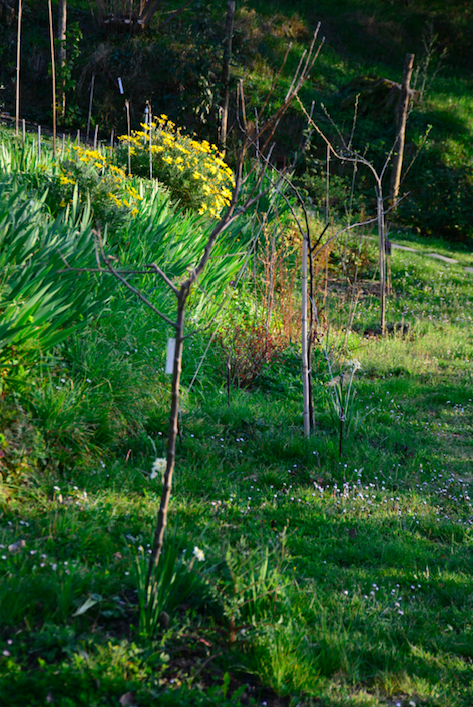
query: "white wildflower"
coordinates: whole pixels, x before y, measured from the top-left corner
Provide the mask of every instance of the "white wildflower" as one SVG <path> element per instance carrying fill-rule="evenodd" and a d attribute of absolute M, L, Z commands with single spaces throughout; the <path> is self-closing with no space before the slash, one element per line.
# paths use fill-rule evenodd
<path fill-rule="evenodd" d="M 166 458 L 156 458 L 152 465 L 152 468 L 150 476 L 151 480 L 155 479 L 159 474 L 163 475 L 166 469 L 167 462 Z"/>
<path fill-rule="evenodd" d="M 194 546 L 193 553 L 194 557 L 200 562 L 204 561 L 205 559 L 205 555 L 203 551 L 196 546 Z"/>

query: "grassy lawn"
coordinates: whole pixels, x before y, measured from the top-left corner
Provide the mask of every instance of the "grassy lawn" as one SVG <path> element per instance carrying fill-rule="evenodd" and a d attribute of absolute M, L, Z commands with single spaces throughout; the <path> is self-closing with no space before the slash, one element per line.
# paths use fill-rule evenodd
<path fill-rule="evenodd" d="M 168 383 L 163 371 L 164 339 L 144 309 L 116 298 L 107 317 L 95 332 L 85 331 L 42 376 L 33 407 L 21 417 L 17 399 L 6 394 L 1 402 L 4 433 L 21 440 L 33 423 L 47 441 L 81 444 L 75 389 L 108 387 L 117 438 L 74 457 L 65 450 L 61 463 L 46 462 L 41 471 L 14 475 L 1 488 L 0 535 L 0 694 L 8 705 L 155 705 L 381 705 L 466 706 L 473 702 L 472 555 L 473 410 L 472 391 L 471 275 L 462 271 L 470 256 L 447 245 L 401 234 L 395 241 L 416 247 L 421 253 L 394 251 L 391 261 L 393 289 L 387 320 L 410 325 L 382 339 L 365 331 L 377 321 L 377 301 L 365 281 L 346 349 L 344 332 L 333 325 L 329 340 L 334 373 L 339 373 L 354 356 L 362 364 L 354 379 L 355 398 L 340 458 L 338 419 L 332 414 L 328 371 L 321 351 L 316 351 L 315 401 L 317 429 L 308 442 L 303 438 L 299 361 L 295 348 L 266 370 L 249 390 L 231 389 L 228 403 L 220 351 L 212 345 L 196 382 L 187 389 L 208 339 L 203 335 L 192 342 L 185 354 L 181 429 L 169 533 L 190 558 L 194 546 L 203 551 L 205 560 L 193 564 L 194 586 L 163 617 L 152 641 L 139 636 L 135 562 L 149 547 L 162 482 L 148 477 L 154 457 L 164 456 Z M 148 406 L 152 403 L 145 432 L 120 434 L 120 428 L 134 403 Z M 450 267 L 421 254 L 435 250 L 462 261 Z M 341 310 L 340 297 L 330 297 L 331 319 Z M 48 460 L 48 448 L 35 452 Z"/>

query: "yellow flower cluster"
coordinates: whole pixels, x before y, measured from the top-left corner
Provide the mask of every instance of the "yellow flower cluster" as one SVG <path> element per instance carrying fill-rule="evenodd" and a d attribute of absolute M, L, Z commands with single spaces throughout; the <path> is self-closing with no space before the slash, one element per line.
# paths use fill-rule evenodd
<path fill-rule="evenodd" d="M 99 151 L 95 150 L 86 149 L 80 146 L 74 146 L 73 149 L 76 153 L 79 160 L 84 163 L 92 163 L 98 169 L 104 169 L 107 165 L 107 161 L 104 155 L 102 155 Z"/>
<path fill-rule="evenodd" d="M 80 190 L 95 194 L 94 202 L 97 202 L 97 198 L 100 192 L 109 199 L 111 204 L 121 209 L 128 208 L 133 216 L 138 212 L 136 205 L 142 198 L 136 189 L 130 183 L 125 171 L 121 168 L 111 163 L 104 154 L 97 150 L 93 150 L 79 146 L 67 147 L 65 158 L 60 164 L 59 183 L 61 187 L 78 184 Z M 91 179 L 83 169 L 78 169 L 79 164 L 87 165 L 92 168 L 92 173 L 96 175 Z M 66 202 L 63 198 L 59 206 L 65 206 Z"/>
<path fill-rule="evenodd" d="M 133 172 L 145 177 L 149 172 L 149 151 L 153 158 L 153 174 L 170 188 L 175 197 L 181 199 L 184 205 L 197 209 L 200 214 L 206 214 L 213 218 L 218 218 L 222 210 L 230 204 L 235 183 L 233 172 L 225 162 L 217 147 L 206 141 L 199 141 L 183 134 L 166 115 L 161 115 L 151 123 L 151 128 L 147 125 L 142 124 L 142 130 L 132 132 L 131 136 L 125 135 L 119 138 L 122 144 L 131 148 Z"/>

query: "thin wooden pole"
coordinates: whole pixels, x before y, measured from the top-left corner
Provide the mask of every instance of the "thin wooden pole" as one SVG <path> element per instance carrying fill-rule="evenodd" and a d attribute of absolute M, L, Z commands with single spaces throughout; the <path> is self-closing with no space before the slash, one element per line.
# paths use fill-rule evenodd
<path fill-rule="evenodd" d="M 92 76 L 90 91 L 89 106 L 88 114 L 87 129 L 86 139 L 88 140 L 89 138 L 90 124 L 91 120 L 92 106 L 94 89 L 95 75 L 94 73 Z"/>
<path fill-rule="evenodd" d="M 96 124 L 95 128 L 93 145 L 93 149 L 96 150 L 97 146 L 98 132 L 99 126 L 100 125 Z"/>
<path fill-rule="evenodd" d="M 390 190 L 390 199 L 392 207 L 396 207 L 401 177 L 405 141 L 405 137 L 409 99 L 409 89 L 415 55 L 413 54 L 407 54 L 405 60 L 402 86 L 397 119 L 397 129 L 396 142 L 394 151 Z"/>
<path fill-rule="evenodd" d="M 309 397 L 309 379 L 308 356 L 307 316 L 308 292 L 307 272 L 308 260 L 308 238 L 305 232 L 303 238 L 302 263 L 302 310 L 301 333 L 302 361 L 303 404 L 303 419 L 304 435 L 308 438 L 310 435 Z"/>
<path fill-rule="evenodd" d="M 16 82 L 16 122 L 15 135 L 18 136 L 19 126 L 20 96 L 20 71 L 21 49 L 21 33 L 22 11 L 22 0 L 19 0 L 18 13 L 17 43 Z"/>
<path fill-rule="evenodd" d="M 56 76 L 55 63 L 54 40 L 52 13 L 51 0 L 48 0 L 48 11 L 49 19 L 50 39 L 51 60 L 52 82 L 52 87 L 53 101 L 52 105 L 53 121 L 53 155 L 56 156 Z"/>
<path fill-rule="evenodd" d="M 382 337 L 385 333 L 385 311 L 386 289 L 386 249 L 385 236 L 384 213 L 383 201 L 381 188 L 379 185 L 377 193 L 377 207 L 378 225 L 379 247 L 379 259 L 380 281 L 380 323 Z"/>
<path fill-rule="evenodd" d="M 39 124 L 37 127 L 38 145 L 37 144 L 38 152 L 38 159 L 42 158 L 41 157 L 41 127 Z"/>
<path fill-rule="evenodd" d="M 65 120 L 66 110 L 65 77 L 64 71 L 66 64 L 66 39 L 67 17 L 67 0 L 58 0 L 58 27 L 57 31 L 58 49 L 58 62 L 61 72 L 61 87 L 60 110 L 60 119 Z"/>
<path fill-rule="evenodd" d="M 326 221 L 329 222 L 330 210 L 330 195 L 329 191 L 330 187 L 330 147 L 327 143 L 326 166 Z"/>
<path fill-rule="evenodd" d="M 220 137 L 220 144 L 222 152 L 225 153 L 226 149 L 228 123 L 229 101 L 230 62 L 231 60 L 235 7 L 235 0 L 228 0 L 227 7 L 224 46 L 223 64 L 222 73 L 222 81 L 224 92 L 224 100 L 222 112 L 221 130 Z"/>
<path fill-rule="evenodd" d="M 126 114 L 127 120 L 127 124 L 128 146 L 128 174 L 131 175 L 131 152 L 130 139 L 131 135 L 130 120 L 130 104 L 128 99 L 125 99 Z"/>
<path fill-rule="evenodd" d="M 148 135 L 149 143 L 148 147 L 149 151 L 149 175 L 150 181 L 153 177 L 152 158 L 152 109 L 151 105 L 149 101 L 147 101 L 148 113 Z"/>

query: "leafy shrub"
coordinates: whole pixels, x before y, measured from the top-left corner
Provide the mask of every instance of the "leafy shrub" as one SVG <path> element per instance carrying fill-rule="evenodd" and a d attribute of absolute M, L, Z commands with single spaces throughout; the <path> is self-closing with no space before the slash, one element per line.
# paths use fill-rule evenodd
<path fill-rule="evenodd" d="M 79 197 L 81 201 L 89 200 L 95 220 L 102 224 L 106 223 L 113 228 L 122 224 L 130 215 L 135 216 L 138 212 L 138 207 L 142 197 L 132 182 L 121 168 L 114 165 L 102 152 L 85 148 L 81 146 L 68 146 L 65 154 L 56 171 L 47 176 L 47 183 L 49 190 L 47 202 L 54 214 L 72 202 L 74 190 L 78 189 Z"/>
<path fill-rule="evenodd" d="M 179 200 L 183 207 L 198 211 L 200 215 L 207 214 L 213 218 L 217 218 L 224 207 L 229 205 L 232 194 L 231 190 L 234 185 L 233 173 L 225 162 L 217 147 L 204 140 L 202 142 L 184 135 L 165 115 L 160 115 L 151 126 L 151 135 L 148 126 L 143 125 L 143 131 L 133 131 L 131 136 L 120 136 L 121 146 L 118 152 L 119 163 L 124 167 L 127 161 L 128 147 L 130 147 L 132 172 L 143 177 L 150 176 L 150 151 L 151 149 L 152 174 L 168 187 L 173 198 Z"/>
<path fill-rule="evenodd" d="M 138 191 L 136 181 L 129 178 L 121 168 L 114 165 L 110 157 L 98 150 L 94 150 L 75 145 L 67 144 L 63 152 L 59 152 L 56 158 L 45 145 L 39 157 L 35 144 L 27 141 L 22 145 L 6 140 L 1 143 L 0 156 L 0 170 L 33 193 L 36 198 L 39 192 L 52 215 L 56 216 L 76 200 L 84 205 L 88 202 L 94 221 L 101 225 L 107 223 L 113 227 L 121 226 L 129 217 L 137 214 L 142 197 Z"/>
<path fill-rule="evenodd" d="M 229 367 L 232 380 L 236 381 L 239 387 L 246 388 L 251 386 L 267 365 L 278 360 L 289 344 L 283 334 L 277 331 L 272 331 L 263 325 L 255 324 L 238 324 L 233 326 L 227 325 L 217 333 L 217 342 L 223 353 Z"/>

